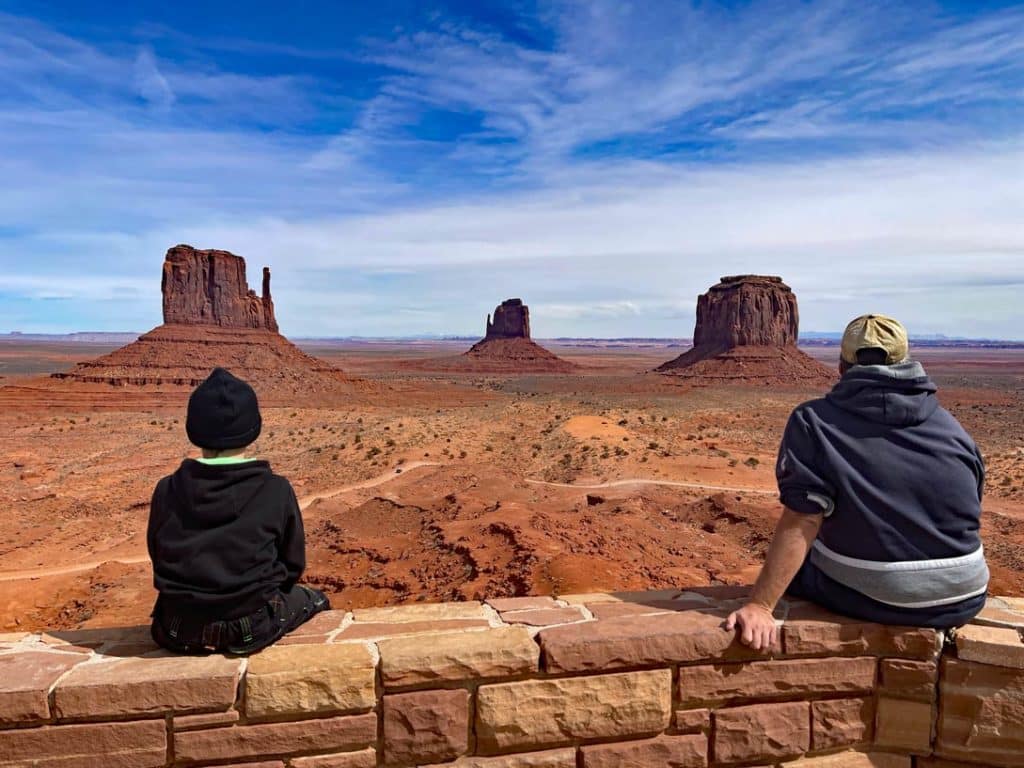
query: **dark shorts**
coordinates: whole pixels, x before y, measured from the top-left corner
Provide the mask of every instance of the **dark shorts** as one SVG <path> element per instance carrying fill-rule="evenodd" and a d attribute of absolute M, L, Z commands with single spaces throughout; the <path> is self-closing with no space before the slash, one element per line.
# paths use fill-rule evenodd
<path fill-rule="evenodd" d="M 985 605 L 986 596 L 982 595 L 949 605 L 922 609 L 909 609 L 892 606 L 879 602 L 841 584 L 825 574 L 807 558 L 787 590 L 787 594 L 813 602 L 835 613 L 857 619 L 883 624 L 948 629 L 964 625 L 976 616 Z"/>
<path fill-rule="evenodd" d="M 183 654 L 229 653 L 239 655 L 250 654 L 267 647 L 320 612 L 330 608 L 329 599 L 320 591 L 300 584 L 286 592 L 282 591 L 272 597 L 262 609 L 248 616 L 225 621 L 198 621 L 186 615 L 176 614 L 163 607 L 159 599 L 154 609 L 151 633 L 155 642 L 167 650 Z"/>

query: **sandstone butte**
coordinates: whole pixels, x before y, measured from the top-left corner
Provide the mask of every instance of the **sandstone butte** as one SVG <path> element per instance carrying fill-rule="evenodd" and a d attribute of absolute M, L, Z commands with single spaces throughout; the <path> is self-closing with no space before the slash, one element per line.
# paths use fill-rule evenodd
<path fill-rule="evenodd" d="M 214 367 L 222 366 L 251 382 L 262 399 L 294 401 L 313 396 L 321 402 L 348 397 L 360 384 L 329 364 L 304 353 L 279 333 L 271 292 L 269 267 L 263 270 L 261 296 L 247 286 L 245 259 L 224 250 L 198 250 L 187 245 L 178 245 L 167 250 L 162 275 L 163 324 L 145 334 L 136 341 L 105 356 L 79 364 L 66 373 L 53 374 L 53 378 L 68 387 L 111 385 L 123 388 L 159 388 L 187 391 L 203 380 Z"/>
<path fill-rule="evenodd" d="M 659 372 L 697 381 L 743 384 L 766 384 L 829 385 L 837 376 L 836 372 L 797 349 L 799 317 L 796 297 L 792 290 L 777 276 L 740 275 L 722 277 L 720 282 L 698 297 L 693 348 L 655 369 Z"/>
<path fill-rule="evenodd" d="M 518 298 L 504 300 L 486 319 L 485 337 L 460 356 L 410 362 L 407 367 L 425 370 L 441 370 L 475 372 L 515 373 L 564 373 L 578 370 L 578 366 L 557 356 L 531 339 L 529 307 Z"/>
<path fill-rule="evenodd" d="M 0 634 L 0 767 L 79 768 L 92 767 L 370 768 L 374 766 L 480 768 L 729 768 L 748 766 L 807 768 L 1012 768 L 1024 765 L 1024 600 L 992 598 L 984 613 L 947 643 L 935 630 L 877 625 L 839 617 L 802 601 L 784 601 L 779 608 L 782 638 L 770 654 L 753 653 L 722 627 L 722 618 L 741 602 L 746 588 L 700 588 L 647 592 L 524 597 L 325 612 L 276 645 L 247 659 L 221 656 L 173 657 L 154 647 L 145 627 Z"/>

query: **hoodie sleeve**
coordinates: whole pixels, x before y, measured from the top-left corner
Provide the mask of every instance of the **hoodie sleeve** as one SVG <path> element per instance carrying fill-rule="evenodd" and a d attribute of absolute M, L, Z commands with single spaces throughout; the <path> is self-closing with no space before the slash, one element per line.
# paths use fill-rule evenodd
<path fill-rule="evenodd" d="M 300 508 L 292 486 L 285 480 L 286 492 L 286 503 L 285 518 L 281 540 L 279 546 L 279 557 L 286 567 L 287 571 L 287 579 L 282 589 L 288 590 L 298 582 L 304 572 L 306 564 L 304 528 Z"/>
<path fill-rule="evenodd" d="M 151 499 L 149 516 L 147 526 L 147 548 L 150 559 L 154 566 L 154 572 L 157 561 L 156 547 L 157 541 L 157 531 L 163 515 L 163 505 L 169 481 L 169 477 L 164 477 L 156 484 Z"/>
<path fill-rule="evenodd" d="M 787 424 L 779 450 L 776 468 L 776 474 L 780 495 L 780 500 L 785 507 L 798 513 L 831 515 L 835 508 L 835 489 L 818 466 L 818 447 L 812 433 L 806 423 L 803 409 L 799 408 L 793 412 Z"/>

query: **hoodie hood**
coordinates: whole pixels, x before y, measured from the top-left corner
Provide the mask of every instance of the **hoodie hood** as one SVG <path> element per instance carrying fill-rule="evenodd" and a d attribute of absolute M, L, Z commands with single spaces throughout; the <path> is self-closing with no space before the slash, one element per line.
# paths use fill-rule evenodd
<path fill-rule="evenodd" d="M 900 427 L 920 424 L 927 420 L 938 408 L 937 387 L 917 361 L 907 361 L 894 365 L 853 366 L 847 372 L 825 398 L 837 407 L 872 422 Z"/>
<path fill-rule="evenodd" d="M 172 476 L 170 492 L 178 500 L 178 507 L 194 522 L 205 528 L 224 524 L 236 518 L 273 475 L 267 461 L 253 460 L 230 464 L 210 465 L 191 459 L 186 459 Z"/>

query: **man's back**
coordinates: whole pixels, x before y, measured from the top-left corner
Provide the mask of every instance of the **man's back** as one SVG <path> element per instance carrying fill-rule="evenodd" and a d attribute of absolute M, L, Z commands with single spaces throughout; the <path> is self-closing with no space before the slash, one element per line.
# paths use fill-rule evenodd
<path fill-rule="evenodd" d="M 783 504 L 798 512 L 825 515 L 809 561 L 828 578 L 884 604 L 898 608 L 922 611 L 983 597 L 988 578 L 979 533 L 984 466 L 976 445 L 952 415 L 938 405 L 935 386 L 918 363 L 912 361 L 890 366 L 853 366 L 825 398 L 805 403 L 793 412 L 780 449 L 777 472 Z"/>
<path fill-rule="evenodd" d="M 853 557 L 875 560 L 918 560 L 968 554 L 979 547 L 978 527 L 984 468 L 978 449 L 954 417 L 938 405 L 935 386 L 917 362 L 893 366 L 859 366 L 852 368 L 825 398 L 806 403 L 794 411 L 780 451 L 778 473 L 784 505 L 801 512 L 809 502 L 816 513 L 820 504 L 807 499 L 807 493 L 816 491 L 834 501 L 834 510 L 823 524 L 821 537 L 826 546 L 831 541 Z"/>

